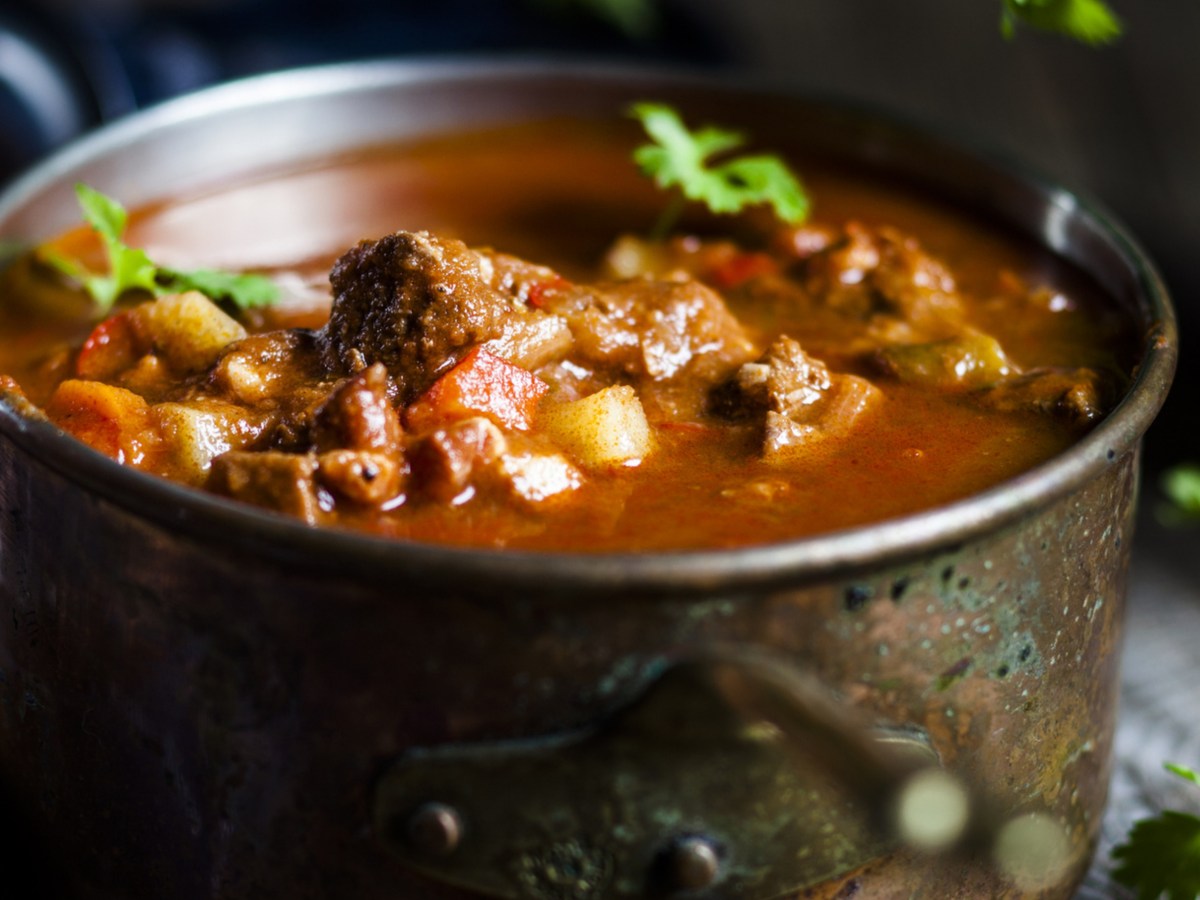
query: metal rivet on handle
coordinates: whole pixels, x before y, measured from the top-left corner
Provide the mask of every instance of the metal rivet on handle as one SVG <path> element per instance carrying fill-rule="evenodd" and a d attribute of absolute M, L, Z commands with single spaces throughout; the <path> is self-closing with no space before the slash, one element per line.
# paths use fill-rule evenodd
<path fill-rule="evenodd" d="M 668 848 L 663 860 L 663 873 L 671 889 L 677 892 L 699 891 L 710 886 L 717 880 L 720 873 L 720 860 L 716 849 L 710 840 L 701 836 L 687 836 L 679 839 Z"/>
<path fill-rule="evenodd" d="M 462 823 L 459 813 L 452 807 L 443 803 L 431 802 L 423 805 L 416 810 L 409 819 L 406 832 L 409 843 L 418 851 L 429 856 L 444 857 L 453 852 L 459 844 L 462 836 Z"/>

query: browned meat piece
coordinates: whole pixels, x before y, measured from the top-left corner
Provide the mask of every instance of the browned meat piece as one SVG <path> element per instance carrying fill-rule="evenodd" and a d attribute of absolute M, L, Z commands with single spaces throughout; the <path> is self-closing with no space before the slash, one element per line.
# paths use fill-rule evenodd
<path fill-rule="evenodd" d="M 381 364 L 377 363 L 341 383 L 315 412 L 312 433 L 312 443 L 318 451 L 337 449 L 368 450 L 396 454 L 400 452 L 403 431 L 399 415 L 389 399 L 387 369 Z"/>
<path fill-rule="evenodd" d="M 862 416 L 882 400 L 882 393 L 867 381 L 856 376 L 831 373 L 823 362 L 808 355 L 794 339 L 782 335 L 758 361 L 741 366 L 732 379 L 713 392 L 714 411 L 735 418 L 761 418 L 763 425 L 763 454 L 768 461 L 782 459 L 798 448 L 811 448 L 848 432 Z"/>
<path fill-rule="evenodd" d="M 279 511 L 299 518 L 311 525 L 317 524 L 323 517 L 315 476 L 317 461 L 315 455 L 286 453 L 275 451 L 258 452 L 230 451 L 216 458 L 213 462 L 207 485 L 208 489 L 215 493 L 255 505 Z"/>
<path fill-rule="evenodd" d="M 250 405 L 265 401 L 273 401 L 286 396 L 294 390 L 295 383 L 313 369 L 315 352 L 311 332 L 295 329 L 290 329 L 251 335 L 230 345 L 222 354 L 213 368 L 210 376 L 212 383 L 238 401 Z"/>
<path fill-rule="evenodd" d="M 411 454 L 414 489 L 424 495 L 441 502 L 464 502 L 480 490 L 535 506 L 574 491 L 584 482 L 582 476 L 561 454 L 545 450 L 532 441 L 519 435 L 506 435 L 487 419 L 481 417 L 460 421 L 426 435 L 415 445 Z"/>
<path fill-rule="evenodd" d="M 691 386 L 693 379 L 711 383 L 727 376 L 733 368 L 753 357 L 754 350 L 750 340 L 717 293 L 696 281 L 657 281 L 635 279 L 583 288 L 547 299 L 549 309 L 567 319 L 576 338 L 572 358 L 634 381 L 649 409 L 667 418 L 686 418 L 700 413 L 702 394 Z"/>
<path fill-rule="evenodd" d="M 379 506 L 400 496 L 408 471 L 406 462 L 402 456 L 369 450 L 336 449 L 320 454 L 318 458 L 319 480 L 339 497 L 367 506 Z"/>
<path fill-rule="evenodd" d="M 773 251 L 783 257 L 798 260 L 805 260 L 817 253 L 825 250 L 837 240 L 838 234 L 829 227 L 812 223 L 808 223 L 798 226 L 782 228 L 773 235 L 770 245 Z"/>
<path fill-rule="evenodd" d="M 536 357 L 542 341 L 562 343 L 566 326 L 549 327 L 541 321 L 546 315 L 492 283 L 497 273 L 490 257 L 473 251 L 459 240 L 438 238 L 423 232 L 398 232 L 376 241 L 365 241 L 339 258 L 330 275 L 335 295 L 329 321 L 320 334 L 326 365 L 333 371 L 355 373 L 376 362 L 384 364 L 397 389 L 399 404 L 407 404 L 427 388 L 470 347 L 492 341 L 500 342 L 499 356 L 507 350 L 524 358 Z"/>
<path fill-rule="evenodd" d="M 805 408 L 820 402 L 832 385 L 832 378 L 824 363 L 807 355 L 795 340 L 785 336 L 777 340 L 759 361 L 741 366 L 734 379 L 745 404 L 752 408 L 771 411 L 790 417 L 802 415 Z"/>
<path fill-rule="evenodd" d="M 460 496 L 471 484 L 475 471 L 493 463 L 507 450 L 508 441 L 498 427 L 486 418 L 477 417 L 460 421 L 426 435 L 411 448 L 410 455 L 415 490 L 440 502 L 449 502 Z"/>
<path fill-rule="evenodd" d="M 483 273 L 493 288 L 530 306 L 539 307 L 542 297 L 548 292 L 570 288 L 570 282 L 550 267 L 530 262 L 522 258 L 488 249 L 476 250 L 483 261 Z"/>
<path fill-rule="evenodd" d="M 1110 380 L 1096 371 L 1088 368 L 1064 369 L 1047 369 L 1034 370 L 981 391 L 979 396 L 984 404 L 1002 411 L 1033 411 L 1059 416 L 1080 425 L 1090 424 L 1102 417 L 1111 407 L 1116 391 Z"/>
<path fill-rule="evenodd" d="M 811 255 L 804 264 L 803 281 L 808 291 L 828 304 L 863 320 L 879 317 L 903 322 L 917 336 L 926 339 L 945 337 L 960 327 L 963 320 L 963 304 L 953 277 L 945 266 L 922 249 L 916 240 L 892 228 L 871 229 L 852 221 L 846 225 L 842 239 Z"/>

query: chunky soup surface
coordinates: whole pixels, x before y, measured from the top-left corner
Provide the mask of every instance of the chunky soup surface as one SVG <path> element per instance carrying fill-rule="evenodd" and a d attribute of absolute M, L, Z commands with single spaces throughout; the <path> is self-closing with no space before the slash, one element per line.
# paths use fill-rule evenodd
<path fill-rule="evenodd" d="M 644 239 L 664 200 L 628 162 L 635 136 L 624 127 L 559 122 L 386 148 L 136 211 L 127 239 L 163 263 L 269 271 L 285 286 L 285 302 L 268 310 L 234 314 L 197 294 L 123 299 L 115 313 L 97 324 L 81 295 L 31 258 L 5 272 L 0 371 L 60 427 L 123 463 L 324 526 L 362 529 L 396 538 L 470 545 L 588 551 L 699 548 L 773 542 L 885 519 L 962 498 L 1036 465 L 1066 448 L 1107 411 L 1123 387 L 1131 352 L 1123 321 L 1077 272 L 987 223 L 865 173 L 798 159 L 817 212 L 805 226 L 783 228 L 759 212 L 733 219 L 687 218 L 671 239 Z M 84 228 L 57 238 L 53 249 L 100 263 L 95 240 Z"/>

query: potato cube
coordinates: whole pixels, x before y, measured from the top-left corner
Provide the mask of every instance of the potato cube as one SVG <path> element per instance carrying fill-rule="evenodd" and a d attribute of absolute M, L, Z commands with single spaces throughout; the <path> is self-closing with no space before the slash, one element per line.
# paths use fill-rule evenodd
<path fill-rule="evenodd" d="M 164 296 L 135 308 L 131 313 L 135 327 L 174 368 L 186 372 L 202 371 L 214 363 L 222 350 L 231 343 L 247 336 L 244 327 L 201 293 L 190 291 L 185 293 Z"/>
<path fill-rule="evenodd" d="M 544 408 L 540 413 L 538 422 L 548 436 L 586 468 L 599 468 L 635 464 L 649 455 L 654 449 L 653 437 L 641 403 L 632 387 L 625 385 L 609 387 L 578 400 Z"/>
<path fill-rule="evenodd" d="M 246 410 L 233 405 L 212 401 L 195 401 L 187 403 L 168 402 L 155 405 L 153 409 L 160 426 L 165 446 L 176 468 L 176 476 L 181 480 L 194 485 L 201 485 L 205 480 L 214 458 L 228 451 L 242 449 L 250 445 L 263 431 L 266 422 L 246 419 Z"/>

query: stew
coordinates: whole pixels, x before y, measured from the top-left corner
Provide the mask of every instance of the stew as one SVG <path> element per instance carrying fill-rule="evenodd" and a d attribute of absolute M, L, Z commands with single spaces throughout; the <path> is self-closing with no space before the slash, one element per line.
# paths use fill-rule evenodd
<path fill-rule="evenodd" d="M 910 189 L 820 160 L 800 161 L 818 209 L 809 224 L 782 228 L 757 211 L 726 221 L 695 215 L 678 236 L 657 243 L 640 237 L 662 200 L 628 162 L 631 134 L 622 127 L 555 122 L 385 148 L 137 210 L 129 236 L 157 257 L 271 272 L 287 290 L 279 307 L 236 314 L 196 292 L 124 301 L 100 323 L 86 321 L 84 300 L 31 255 L 5 271 L 1 362 L 9 392 L 21 392 L 63 430 L 122 463 L 323 526 L 346 527 L 405 540 L 573 551 L 688 549 L 773 542 L 894 517 L 968 496 L 1053 457 L 1104 416 L 1124 387 L 1132 356 L 1128 323 L 1079 272 L 983 220 Z M 95 237 L 83 228 L 56 238 L 55 251 L 99 259 Z"/>

